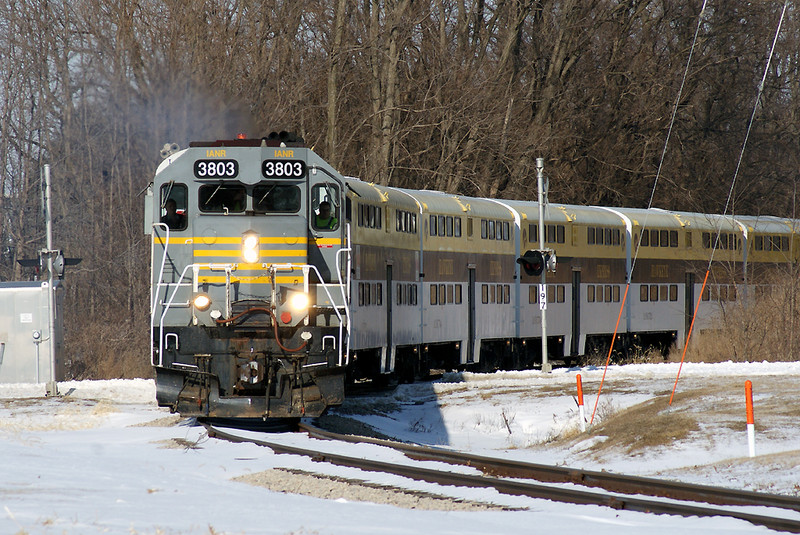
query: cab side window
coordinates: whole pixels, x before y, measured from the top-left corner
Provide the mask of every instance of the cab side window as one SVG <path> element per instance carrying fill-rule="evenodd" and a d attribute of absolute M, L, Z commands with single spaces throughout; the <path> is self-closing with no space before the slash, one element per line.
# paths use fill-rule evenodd
<path fill-rule="evenodd" d="M 320 184 L 313 186 L 311 193 L 311 214 L 313 227 L 318 230 L 329 231 L 338 229 L 339 225 L 340 211 L 338 190 L 338 186 L 331 184 Z"/>
<path fill-rule="evenodd" d="M 179 231 L 187 229 L 188 211 L 188 191 L 185 185 L 170 182 L 166 184 L 162 185 L 160 193 L 160 222 L 167 225 L 171 231 Z"/>

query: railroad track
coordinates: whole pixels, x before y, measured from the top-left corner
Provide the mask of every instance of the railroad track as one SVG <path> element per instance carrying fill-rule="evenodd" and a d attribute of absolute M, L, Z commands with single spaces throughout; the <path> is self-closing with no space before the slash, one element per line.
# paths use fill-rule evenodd
<path fill-rule="evenodd" d="M 330 432 L 302 422 L 298 427 L 314 438 L 360 443 L 376 444 L 397 450 L 416 460 L 432 460 L 455 464 L 471 466 L 490 476 L 520 478 L 552 483 L 572 483 L 588 487 L 596 487 L 613 492 L 661 497 L 720 505 L 754 505 L 776 507 L 800 511 L 800 498 L 790 496 L 769 494 L 733 489 L 676 482 L 658 479 L 546 465 L 487 457 L 443 449 L 353 435 L 346 435 Z"/>
<path fill-rule="evenodd" d="M 270 448 L 276 453 L 306 456 L 318 461 L 370 471 L 388 473 L 436 484 L 495 489 L 500 493 L 546 499 L 560 502 L 611 507 L 615 509 L 660 514 L 707 517 L 716 516 L 735 518 L 774 530 L 800 534 L 800 520 L 789 519 L 715 507 L 707 507 L 685 502 L 701 502 L 706 504 L 744 506 L 765 506 L 788 511 L 800 511 L 800 499 L 793 497 L 666 481 L 655 479 L 534 464 L 486 457 L 422 446 L 328 432 L 307 424 L 300 424 L 300 428 L 314 438 L 376 444 L 394 449 L 415 460 L 437 461 L 473 467 L 481 471 L 482 475 L 466 474 L 353 457 L 307 449 L 238 435 L 234 432 L 218 428 L 205 422 L 209 436 L 234 442 L 247 442 Z M 519 478 L 549 483 L 571 483 L 582 486 L 602 488 L 605 492 L 575 488 L 570 488 L 505 478 Z M 684 500 L 676 502 L 642 498 L 633 494 Z"/>

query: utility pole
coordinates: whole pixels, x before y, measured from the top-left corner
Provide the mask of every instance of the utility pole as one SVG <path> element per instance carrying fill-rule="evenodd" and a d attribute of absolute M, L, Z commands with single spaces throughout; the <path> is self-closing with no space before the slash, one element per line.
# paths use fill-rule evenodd
<path fill-rule="evenodd" d="M 546 274 L 547 270 L 545 266 L 541 273 L 541 281 L 539 287 L 539 300 L 541 315 L 542 355 L 542 372 L 549 373 L 553 370 L 548 360 L 547 343 L 547 323 L 546 319 L 547 299 Z M 536 158 L 536 165 L 538 189 L 538 199 L 539 217 L 538 221 L 539 247 L 540 251 L 544 251 L 544 193 L 543 178 L 544 158 Z"/>
<path fill-rule="evenodd" d="M 58 396 L 58 388 L 56 380 L 55 344 L 56 340 L 55 333 L 55 315 L 54 258 L 52 228 L 50 166 L 46 163 L 44 167 L 45 191 L 46 249 L 47 250 L 41 252 L 47 256 L 48 277 L 48 299 L 49 331 L 48 335 L 49 341 L 50 373 L 50 379 L 46 385 L 46 396 Z"/>

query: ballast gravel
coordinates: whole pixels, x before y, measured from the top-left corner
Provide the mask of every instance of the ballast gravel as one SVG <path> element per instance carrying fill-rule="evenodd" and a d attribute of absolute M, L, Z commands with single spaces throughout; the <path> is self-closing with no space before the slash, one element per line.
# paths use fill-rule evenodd
<path fill-rule="evenodd" d="M 273 491 L 303 495 L 326 499 L 377 503 L 412 509 L 446 511 L 469 511 L 510 510 L 510 508 L 488 503 L 470 501 L 370 483 L 364 481 L 337 477 L 296 470 L 278 468 L 234 478 L 234 480 L 257 486 L 265 487 Z"/>

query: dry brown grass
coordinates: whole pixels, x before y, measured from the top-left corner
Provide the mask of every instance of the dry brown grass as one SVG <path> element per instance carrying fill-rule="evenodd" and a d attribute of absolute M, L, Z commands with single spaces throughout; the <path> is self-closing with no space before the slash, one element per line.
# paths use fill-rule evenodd
<path fill-rule="evenodd" d="M 748 296 L 738 295 L 737 300 L 723 302 L 722 314 L 709 329 L 693 333 L 687 351 L 685 360 L 691 362 L 715 362 L 794 361 L 800 359 L 800 282 L 796 273 L 774 272 L 762 278 L 766 284 L 759 287 Z M 680 352 L 671 351 L 670 360 L 680 360 Z"/>
<path fill-rule="evenodd" d="M 591 431 L 595 435 L 602 435 L 608 437 L 605 441 L 592 446 L 588 451 L 596 451 L 609 448 L 621 450 L 631 455 L 641 454 L 653 448 L 671 444 L 688 438 L 691 433 L 699 430 L 699 423 L 695 416 L 683 412 L 670 411 L 662 399 L 653 399 L 622 411 L 616 412 L 602 419 L 602 423 Z"/>
<path fill-rule="evenodd" d="M 150 421 L 132 425 L 131 427 L 171 427 L 177 425 L 184 420 L 178 415 L 171 415 L 164 417 L 155 419 Z"/>
<path fill-rule="evenodd" d="M 667 359 L 660 350 L 650 347 L 643 348 L 639 347 L 634 347 L 623 356 L 617 349 L 617 345 L 612 353 L 610 363 L 615 364 L 620 362 L 637 364 L 654 363 L 662 363 Z M 585 366 L 593 366 L 604 367 L 609 358 L 608 347 L 600 349 L 594 349 L 588 350 L 587 354 L 583 356 L 580 362 Z M 614 344 L 620 344 L 619 340 Z"/>
<path fill-rule="evenodd" d="M 744 434 L 746 427 L 744 392 L 745 377 L 728 377 L 721 379 L 696 377 L 683 379 L 678 386 L 672 405 L 669 404 L 671 391 L 653 392 L 653 398 L 645 402 L 623 409 L 601 404 L 595 423 L 586 433 L 579 433 L 573 429 L 551 438 L 550 442 L 569 447 L 588 440 L 585 450 L 588 454 L 601 457 L 607 452 L 640 455 L 657 452 L 662 449 L 673 449 L 682 442 L 702 439 L 711 447 L 718 436 L 728 436 L 727 432 L 731 430 Z M 754 391 L 758 398 L 755 409 L 757 434 L 783 441 L 790 435 L 800 417 L 800 405 L 786 402 L 788 396 L 798 391 L 793 377 L 758 376 L 753 378 Z M 626 385 L 616 385 L 619 392 L 627 389 Z"/>
<path fill-rule="evenodd" d="M 147 331 L 141 331 L 131 322 L 118 322 L 110 321 L 106 323 L 94 323 L 65 333 L 65 359 L 67 366 L 67 379 L 88 379 L 149 378 L 153 376 L 149 355 L 149 344 Z"/>

